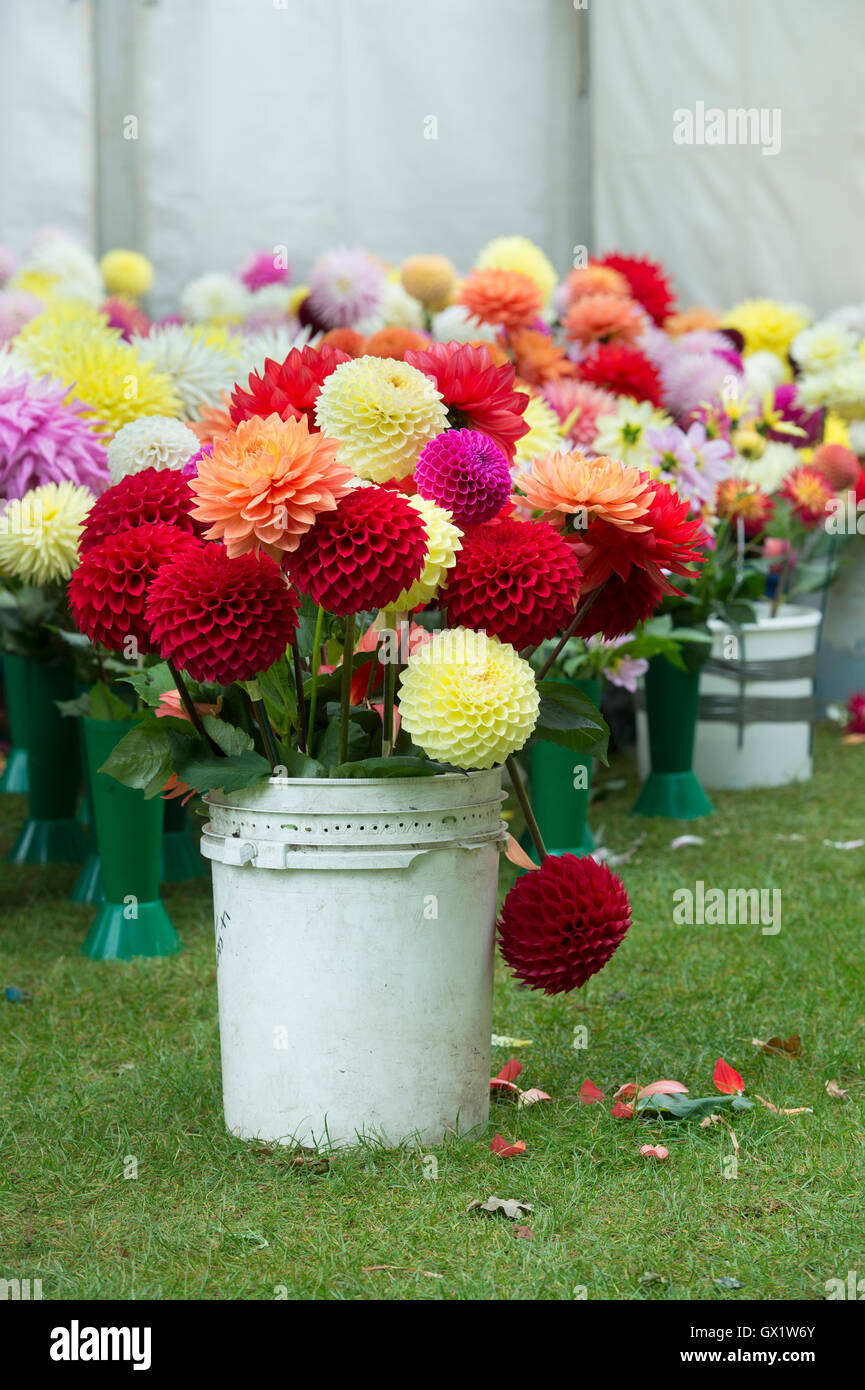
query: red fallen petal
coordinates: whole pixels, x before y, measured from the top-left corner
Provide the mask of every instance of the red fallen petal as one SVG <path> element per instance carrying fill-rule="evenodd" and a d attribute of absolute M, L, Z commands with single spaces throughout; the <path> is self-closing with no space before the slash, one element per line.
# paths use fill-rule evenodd
<path fill-rule="evenodd" d="M 513 1081 L 522 1073 L 522 1065 L 517 1059 L 513 1058 L 508 1060 L 497 1074 L 495 1079 L 507 1082 Z"/>
<path fill-rule="evenodd" d="M 615 1118 L 633 1118 L 633 1106 L 617 1101 L 610 1111 L 611 1116 Z"/>
<path fill-rule="evenodd" d="M 606 1098 L 605 1093 L 598 1088 L 587 1078 L 583 1084 L 580 1091 L 580 1101 L 584 1104 L 593 1104 L 603 1102 Z"/>
<path fill-rule="evenodd" d="M 515 1083 L 497 1078 L 492 1078 L 490 1082 L 491 1090 L 500 1089 L 507 1089 L 517 1092 L 521 1094 L 520 1089 Z"/>
<path fill-rule="evenodd" d="M 725 1062 L 723 1058 L 719 1057 L 715 1065 L 713 1076 L 714 1083 L 718 1090 L 725 1094 L 741 1094 L 745 1088 L 744 1080 L 737 1071 Z"/>
<path fill-rule="evenodd" d="M 629 1100 L 633 1098 L 636 1092 L 636 1084 L 629 1082 L 620 1087 L 614 1094 L 613 1100 L 625 1099 Z"/>
<path fill-rule="evenodd" d="M 672 1080 L 660 1080 L 639 1089 L 639 1098 L 648 1097 L 657 1094 L 687 1094 L 688 1088 L 676 1081 Z"/>
<path fill-rule="evenodd" d="M 519 1156 L 525 1153 L 526 1147 L 525 1141 L 518 1141 L 511 1143 L 505 1140 L 502 1135 L 497 1133 L 493 1138 L 490 1144 L 490 1148 L 491 1152 L 501 1157 L 506 1157 Z"/>
<path fill-rule="evenodd" d="M 639 1151 L 642 1156 L 655 1158 L 659 1160 L 663 1160 L 669 1158 L 669 1151 L 663 1146 L 659 1145 L 655 1146 L 649 1145 L 642 1145 Z"/>

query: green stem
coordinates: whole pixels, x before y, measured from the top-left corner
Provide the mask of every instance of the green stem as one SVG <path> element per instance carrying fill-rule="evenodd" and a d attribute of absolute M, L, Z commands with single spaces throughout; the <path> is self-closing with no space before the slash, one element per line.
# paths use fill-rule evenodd
<path fill-rule="evenodd" d="M 182 677 L 172 661 L 168 660 L 166 664 L 173 679 L 185 711 L 199 736 L 215 755 L 221 757 L 225 756 L 224 752 L 208 734 L 196 709 Z"/>
<path fill-rule="evenodd" d="M 307 753 L 307 745 L 308 741 L 306 705 L 303 689 L 303 678 L 300 655 L 295 635 L 294 640 L 291 645 L 295 686 L 296 690 L 298 719 L 298 748 L 303 754 Z"/>
<path fill-rule="evenodd" d="M 506 764 L 514 791 L 523 813 L 527 827 L 541 862 L 547 857 L 547 852 L 528 797 L 520 768 L 514 756 L 510 755 L 506 760 Z"/>
<path fill-rule="evenodd" d="M 355 621 L 353 612 L 346 617 L 345 640 L 343 655 L 339 735 L 339 764 L 347 762 L 350 710 L 351 704 L 351 688 L 353 668 Z"/>
<path fill-rule="evenodd" d="M 543 664 L 537 675 L 538 682 L 544 678 L 557 659 L 562 650 L 573 635 L 576 629 L 588 613 L 606 584 L 606 579 L 602 584 L 592 591 L 584 602 L 577 608 L 573 618 L 554 651 Z"/>
<path fill-rule="evenodd" d="M 272 773 L 277 764 L 273 739 L 273 733 L 266 712 L 263 701 L 249 697 L 253 717 L 258 726 L 267 758 L 270 764 Z"/>
<path fill-rule="evenodd" d="M 310 750 L 315 731 L 315 722 L 318 691 L 317 687 L 321 649 L 321 640 L 325 610 L 320 604 L 317 613 L 311 657 L 311 685 L 308 724 L 308 751 Z"/>

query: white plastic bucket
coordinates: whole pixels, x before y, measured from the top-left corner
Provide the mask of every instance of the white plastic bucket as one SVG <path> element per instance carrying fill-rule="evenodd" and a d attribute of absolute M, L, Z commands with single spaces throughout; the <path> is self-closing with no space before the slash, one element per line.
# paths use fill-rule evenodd
<path fill-rule="evenodd" d="M 425 1144 L 440 1142 L 448 1130 L 466 1132 L 488 1121 L 494 936 L 499 848 L 505 843 L 500 768 L 491 771 L 405 779 L 328 780 L 275 778 L 241 794 L 206 796 L 211 818 L 203 832 L 202 851 L 212 862 L 224 1107 L 227 1128 L 239 1136 L 282 1143 L 345 1144 L 369 1136 L 391 1145 L 416 1137 Z"/>
<path fill-rule="evenodd" d="M 814 672 L 821 614 L 814 610 L 785 604 L 774 618 L 768 604 L 757 604 L 758 621 L 734 630 L 716 619 L 708 622 L 714 638 L 711 657 L 700 678 L 700 718 L 697 725 L 693 767 L 700 782 L 708 789 L 737 789 L 778 786 L 811 779 Z"/>

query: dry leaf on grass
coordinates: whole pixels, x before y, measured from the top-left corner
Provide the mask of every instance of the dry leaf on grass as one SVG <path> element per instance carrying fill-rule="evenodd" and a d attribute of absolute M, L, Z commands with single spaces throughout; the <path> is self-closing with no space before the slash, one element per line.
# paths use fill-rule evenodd
<path fill-rule="evenodd" d="M 849 1092 L 841 1087 L 836 1080 L 830 1079 L 825 1084 L 825 1091 L 831 1098 L 843 1100 L 849 1099 Z"/>
<path fill-rule="evenodd" d="M 516 1220 L 521 1217 L 531 1215 L 535 1209 L 530 1205 L 514 1199 L 502 1199 L 496 1196 L 491 1196 L 484 1202 L 477 1198 L 466 1207 L 466 1213 L 474 1213 L 494 1216 L 500 1214 L 510 1220 Z"/>
<path fill-rule="evenodd" d="M 387 1264 L 362 1267 L 361 1273 L 368 1274 L 385 1271 L 404 1272 L 417 1274 L 427 1277 L 438 1279 L 445 1278 L 442 1274 L 427 1270 L 409 1267 L 395 1266 Z"/>
<path fill-rule="evenodd" d="M 767 1054 L 784 1055 L 788 1057 L 795 1057 L 801 1054 L 801 1039 L 799 1035 L 793 1034 L 784 1041 L 780 1036 L 774 1035 L 766 1041 L 755 1038 L 751 1040 L 753 1045 Z"/>
<path fill-rule="evenodd" d="M 533 1239 L 533 1232 L 531 1227 L 523 1225 L 514 1228 L 513 1235 L 517 1238 L 529 1240 Z"/>

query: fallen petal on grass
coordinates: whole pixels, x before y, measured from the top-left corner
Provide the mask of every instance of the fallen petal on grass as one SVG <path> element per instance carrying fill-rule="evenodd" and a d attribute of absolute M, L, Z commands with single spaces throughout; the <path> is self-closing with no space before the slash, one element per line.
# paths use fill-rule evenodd
<path fill-rule="evenodd" d="M 830 1079 L 825 1084 L 825 1091 L 831 1098 L 843 1100 L 849 1099 L 849 1092 L 841 1087 L 836 1080 Z"/>
<path fill-rule="evenodd" d="M 504 1139 L 502 1135 L 497 1133 L 493 1138 L 490 1144 L 490 1149 L 493 1154 L 503 1158 L 515 1157 L 524 1155 L 526 1151 L 526 1142 L 521 1140 L 510 1142 Z"/>
<path fill-rule="evenodd" d="M 528 1090 L 520 1092 L 518 1100 L 518 1107 L 529 1106 L 537 1103 L 541 1101 L 551 1101 L 553 1097 L 536 1088 L 532 1088 Z"/>
<path fill-rule="evenodd" d="M 579 1097 L 582 1104 L 593 1104 L 600 1103 L 606 1100 L 606 1094 L 586 1078 L 581 1088 Z"/>
<path fill-rule="evenodd" d="M 641 1156 L 654 1158 L 658 1160 L 666 1160 L 669 1156 L 669 1152 L 667 1148 L 661 1145 L 642 1145 L 639 1151 Z"/>
<path fill-rule="evenodd" d="M 744 1080 L 736 1070 L 726 1063 L 723 1058 L 719 1057 L 715 1065 L 713 1076 L 713 1080 L 716 1087 L 722 1094 L 742 1094 L 745 1088 Z"/>

